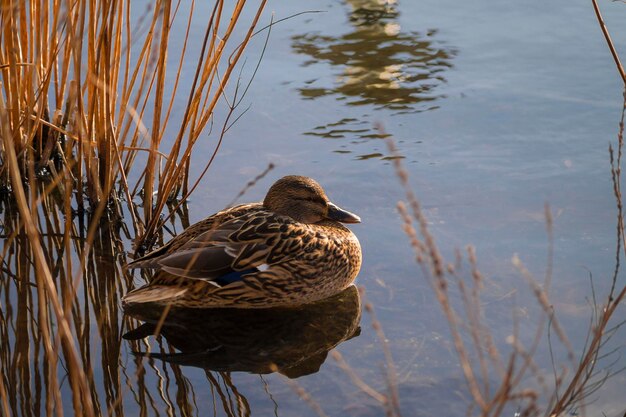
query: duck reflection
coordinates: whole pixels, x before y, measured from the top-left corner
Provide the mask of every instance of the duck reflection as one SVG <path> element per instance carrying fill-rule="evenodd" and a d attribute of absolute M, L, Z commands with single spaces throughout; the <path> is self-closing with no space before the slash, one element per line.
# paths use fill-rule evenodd
<path fill-rule="evenodd" d="M 296 52 L 312 57 L 304 65 L 326 62 L 339 69 L 335 86 L 317 86 L 317 80 L 309 81 L 307 86 L 299 90 L 303 97 L 312 99 L 324 96 L 335 95 L 341 100 L 345 99 L 350 106 L 374 104 L 379 108 L 391 109 L 398 113 L 420 111 L 432 108 L 434 101 L 441 96 L 436 92 L 437 87 L 444 82 L 443 72 L 452 66 L 451 60 L 455 52 L 436 41 L 436 31 L 420 32 L 402 30 L 398 18 L 397 2 L 390 0 L 347 0 L 346 4 L 350 7 L 349 18 L 351 30 L 338 38 L 313 32 L 294 36 L 292 47 Z"/>
<path fill-rule="evenodd" d="M 193 366 L 213 371 L 240 371 L 261 374 L 277 371 L 292 379 L 317 372 L 326 358 L 328 351 L 342 342 L 360 335 L 360 298 L 357 288 L 353 285 L 339 293 L 326 299 L 299 307 L 246 310 L 229 308 L 207 309 L 171 308 L 169 312 L 165 312 L 166 307 L 147 304 L 129 307 L 125 313 L 146 323 L 125 334 L 124 338 L 134 340 L 154 335 L 162 315 L 167 314 L 159 333 L 180 352 L 171 354 L 138 352 L 138 354 L 160 359 L 174 364 Z"/>

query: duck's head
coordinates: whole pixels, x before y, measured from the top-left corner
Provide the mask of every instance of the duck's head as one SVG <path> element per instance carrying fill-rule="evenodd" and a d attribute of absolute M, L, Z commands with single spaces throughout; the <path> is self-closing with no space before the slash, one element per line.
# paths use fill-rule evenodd
<path fill-rule="evenodd" d="M 330 202 L 321 186 L 314 180 L 308 177 L 302 176 L 286 176 L 275 182 L 269 190 L 262 204 L 268 209 L 276 213 L 289 216 L 299 222 L 311 224 L 324 220 L 332 220 L 344 223 L 359 223 L 361 220 L 357 215 L 342 209 Z"/>

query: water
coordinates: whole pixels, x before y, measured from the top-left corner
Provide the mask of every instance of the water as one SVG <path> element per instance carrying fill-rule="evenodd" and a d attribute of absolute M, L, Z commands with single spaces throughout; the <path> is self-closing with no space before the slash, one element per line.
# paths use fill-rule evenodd
<path fill-rule="evenodd" d="M 242 198 L 246 201 L 260 200 L 273 180 L 287 174 L 309 175 L 319 181 L 334 202 L 361 216 L 362 224 L 352 226 L 363 247 L 364 263 L 357 283 L 364 291 L 360 303 L 371 303 L 387 339 L 396 371 L 403 415 L 464 415 L 469 397 L 449 333 L 448 325 L 421 270 L 417 267 L 395 203 L 405 197 L 383 137 L 392 136 L 440 250 L 447 260 L 454 263 L 455 250 L 470 244 L 476 247 L 479 267 L 486 279 L 484 292 L 485 322 L 492 330 L 496 345 L 506 350 L 515 311 L 524 341 L 531 341 L 539 312 L 536 300 L 511 260 L 516 253 L 539 280 L 543 280 L 549 250 L 543 204 L 548 203 L 554 217 L 554 265 L 551 300 L 577 351 L 581 350 L 589 320 L 590 271 L 598 294 L 605 294 L 614 267 L 616 211 L 608 161 L 608 143 L 615 143 L 622 104 L 622 85 L 589 3 L 565 1 L 509 3 L 405 0 L 385 7 L 373 0 L 268 3 L 267 11 L 275 11 L 276 20 L 304 11 L 316 11 L 282 21 L 272 29 L 268 47 L 242 107 L 251 104 L 250 110 L 230 130 L 216 160 L 188 206 L 192 222 L 226 206 L 250 179 L 272 162 L 277 167 Z M 354 375 L 376 390 L 387 393 L 383 344 L 372 327 L 373 315 L 362 313 L 359 330 L 332 342 L 351 370 L 345 371 L 335 356 L 319 353 L 291 379 L 268 368 L 223 368 L 231 374 L 204 371 L 212 364 L 175 359 L 176 352 L 162 339 L 149 341 L 155 356 L 146 360 L 132 352 L 149 349 L 145 342 L 129 342 L 118 337 L 129 329 L 117 320 L 106 342 L 94 331 L 91 352 L 103 366 L 94 368 L 94 378 L 105 409 L 133 416 L 144 410 L 147 415 L 248 415 L 317 415 L 318 406 L 328 415 L 381 416 L 383 407 L 354 382 Z M 620 374 L 606 384 L 586 411 L 591 415 L 624 413 L 619 395 L 624 379 Z M 625 7 L 621 2 L 601 4 L 618 50 L 626 50 Z M 265 40 L 259 35 L 249 48 L 244 75 L 249 77 Z M 208 140 L 196 149 L 195 173 L 203 167 L 202 156 L 212 151 L 215 142 Z M 551 375 L 545 338 L 536 360 Z M 109 371 L 122 383 L 115 389 L 107 385 Z M 107 315 L 119 315 L 119 304 L 104 306 Z M 626 339 L 619 333 L 614 345 L 621 346 Z M 469 266 L 465 262 L 461 275 L 468 276 Z"/>

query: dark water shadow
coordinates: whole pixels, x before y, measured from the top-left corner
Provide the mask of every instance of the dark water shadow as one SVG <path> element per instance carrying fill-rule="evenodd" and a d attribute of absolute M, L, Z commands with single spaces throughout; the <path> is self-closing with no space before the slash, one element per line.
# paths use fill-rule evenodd
<path fill-rule="evenodd" d="M 299 307 L 263 309 L 206 309 L 170 308 L 159 333 L 180 352 L 169 354 L 134 351 L 138 355 L 159 359 L 172 364 L 198 367 L 206 370 L 222 372 L 240 371 L 258 374 L 265 374 L 277 371 L 291 379 L 317 372 L 325 360 L 329 351 L 339 344 L 360 334 L 361 307 L 359 293 L 355 286 L 350 286 L 339 294 L 320 301 Z M 135 340 L 154 335 L 166 307 L 155 305 L 144 304 L 130 307 L 125 313 L 145 323 L 126 333 L 123 338 Z"/>

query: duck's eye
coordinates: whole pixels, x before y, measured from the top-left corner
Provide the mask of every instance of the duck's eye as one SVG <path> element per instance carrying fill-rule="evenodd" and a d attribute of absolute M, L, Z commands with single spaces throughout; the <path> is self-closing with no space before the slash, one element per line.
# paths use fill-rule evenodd
<path fill-rule="evenodd" d="M 326 205 L 326 201 L 320 198 L 312 197 L 303 198 L 305 199 L 303 200 L 308 201 L 313 203 L 322 205 Z"/>

